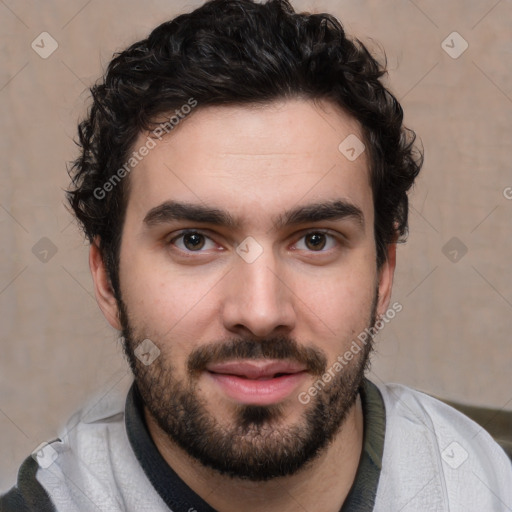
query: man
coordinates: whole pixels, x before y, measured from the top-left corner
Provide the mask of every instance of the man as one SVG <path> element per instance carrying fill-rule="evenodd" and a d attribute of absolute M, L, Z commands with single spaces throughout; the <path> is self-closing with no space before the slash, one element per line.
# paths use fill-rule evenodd
<path fill-rule="evenodd" d="M 421 167 L 422 155 L 414 146 L 414 134 L 403 126 L 401 106 L 379 81 L 385 72 L 361 43 L 348 39 L 338 21 L 328 15 L 296 14 L 285 0 L 259 4 L 249 0 L 214 0 L 163 25 L 113 59 L 102 82 L 92 89 L 93 106 L 79 130 L 82 151 L 71 171 L 70 203 L 91 243 L 90 265 L 98 303 L 109 323 L 123 334 L 125 352 L 135 379 L 127 397 L 108 398 L 74 416 L 56 440 L 42 446 L 21 466 L 17 485 L 1 499 L 0 510 L 117 511 L 314 511 L 512 511 L 512 465 L 501 448 L 471 420 L 428 396 L 402 386 L 374 384 L 365 378 L 374 333 L 402 307 L 390 302 L 397 244 L 407 232 L 408 192 Z"/>

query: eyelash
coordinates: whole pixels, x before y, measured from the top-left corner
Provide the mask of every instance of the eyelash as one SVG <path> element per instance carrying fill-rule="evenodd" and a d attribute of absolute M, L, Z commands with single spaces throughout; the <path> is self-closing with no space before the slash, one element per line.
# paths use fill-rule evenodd
<path fill-rule="evenodd" d="M 304 233 L 297 241 L 294 245 L 295 245 L 300 241 L 311 235 L 318 234 L 324 235 L 328 237 L 333 241 L 339 246 L 342 242 L 341 243 L 340 237 L 333 234 L 327 230 L 323 230 L 312 230 Z M 212 238 L 207 235 L 199 230 L 186 230 L 181 232 L 175 236 L 166 243 L 169 245 L 174 245 L 177 240 L 183 239 L 184 236 L 192 234 L 197 234 L 204 237 L 204 238 L 213 242 Z M 176 248 L 183 253 L 191 254 L 198 253 L 207 252 L 200 249 L 198 251 L 194 251 L 186 249 Z M 329 252 L 332 248 L 325 250 L 323 249 L 318 251 L 310 250 L 307 252 L 321 254 Z M 330 243 L 327 240 L 326 244 Z"/>

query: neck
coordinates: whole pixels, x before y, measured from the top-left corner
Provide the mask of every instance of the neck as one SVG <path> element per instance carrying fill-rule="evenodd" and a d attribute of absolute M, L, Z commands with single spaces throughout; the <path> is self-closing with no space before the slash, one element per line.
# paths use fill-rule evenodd
<path fill-rule="evenodd" d="M 300 471 L 293 475 L 264 482 L 253 482 L 245 480 L 230 478 L 204 466 L 171 441 L 166 433 L 162 431 L 145 407 L 144 412 L 149 432 L 157 448 L 165 460 L 185 483 L 197 494 L 219 512 L 233 512 L 241 510 L 245 512 L 291 512 L 300 509 L 338 512 L 346 498 L 354 481 L 363 445 L 363 414 L 359 395 L 333 441 L 327 446 L 321 454 Z"/>

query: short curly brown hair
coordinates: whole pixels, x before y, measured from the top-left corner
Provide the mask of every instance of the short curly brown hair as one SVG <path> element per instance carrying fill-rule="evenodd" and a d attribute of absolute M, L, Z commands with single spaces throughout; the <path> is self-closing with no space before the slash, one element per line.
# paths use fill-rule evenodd
<path fill-rule="evenodd" d="M 148 37 L 114 56 L 101 82 L 91 88 L 93 102 L 87 117 L 79 126 L 79 145 L 82 152 L 69 169 L 72 182 L 67 193 L 68 200 L 89 241 L 99 236 L 101 250 L 115 293 L 119 292 L 118 272 L 120 243 L 127 201 L 129 180 L 125 179 L 105 193 L 96 193 L 126 162 L 137 136 L 143 131 L 153 129 L 157 119 L 178 109 L 193 97 L 199 106 L 262 103 L 293 97 L 330 100 L 359 121 L 368 150 L 375 215 L 374 226 L 378 267 L 386 260 L 386 245 L 405 238 L 408 222 L 408 192 L 420 170 L 423 160 L 422 151 L 415 144 L 415 133 L 403 126 L 403 111 L 397 99 L 385 88 L 380 79 L 387 72 L 360 41 L 347 38 L 340 22 L 330 14 L 297 14 L 287 0 L 271 0 L 263 4 L 250 0 L 211 0 L 192 12 L 182 15 L 155 28 Z"/>

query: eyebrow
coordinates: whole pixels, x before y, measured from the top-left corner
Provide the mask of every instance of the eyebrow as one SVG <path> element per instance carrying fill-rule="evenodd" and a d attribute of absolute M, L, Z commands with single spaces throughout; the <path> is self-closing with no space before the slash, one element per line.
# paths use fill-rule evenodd
<path fill-rule="evenodd" d="M 188 221 L 222 226 L 234 230 L 240 227 L 241 222 L 226 211 L 220 209 L 198 204 L 173 201 L 167 201 L 148 211 L 144 218 L 143 223 L 148 228 L 174 221 Z M 284 227 L 308 223 L 314 223 L 329 220 L 342 220 L 347 218 L 355 221 L 364 228 L 364 214 L 359 207 L 345 200 L 338 199 L 330 201 L 315 203 L 296 207 L 281 214 L 274 220 L 274 228 L 279 229 Z"/>
<path fill-rule="evenodd" d="M 275 227 L 278 229 L 286 226 L 325 221 L 330 220 L 342 220 L 347 218 L 354 220 L 364 228 L 364 215 L 361 209 L 357 206 L 345 200 L 334 200 L 325 202 L 315 203 L 294 208 L 277 217 L 275 221 Z"/>

